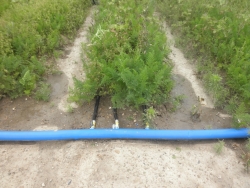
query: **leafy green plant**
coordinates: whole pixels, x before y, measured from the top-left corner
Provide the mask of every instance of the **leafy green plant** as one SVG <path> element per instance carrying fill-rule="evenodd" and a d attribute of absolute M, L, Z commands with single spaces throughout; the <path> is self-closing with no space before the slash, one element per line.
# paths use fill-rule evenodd
<path fill-rule="evenodd" d="M 32 75 L 28 69 L 24 74 L 22 78 L 19 81 L 22 85 L 24 89 L 24 93 L 27 95 L 29 95 L 31 92 L 35 87 L 35 75 Z"/>
<path fill-rule="evenodd" d="M 219 140 L 214 146 L 214 149 L 217 154 L 221 154 L 224 148 L 225 144 L 224 140 L 219 141 L 221 140 Z"/>
<path fill-rule="evenodd" d="M 86 72 L 86 78 L 84 82 L 75 79 L 75 88 L 71 90 L 71 94 L 70 99 L 78 102 L 91 100 L 97 95 L 102 96 L 107 95 L 111 96 L 113 106 L 120 108 L 127 106 L 131 106 L 138 107 L 142 105 L 146 105 L 150 106 L 154 104 L 160 104 L 166 102 L 169 97 L 169 93 L 172 89 L 173 83 L 170 78 L 171 72 L 171 67 L 168 63 L 164 63 L 164 57 L 170 52 L 166 45 L 166 41 L 165 34 L 161 31 L 157 21 L 153 18 L 154 6 L 154 1 L 139 1 L 132 0 L 126 1 L 124 0 L 120 1 L 116 0 L 110 1 L 105 0 L 100 2 L 99 11 L 95 18 L 95 25 L 90 29 L 91 33 L 90 39 L 91 43 L 84 47 L 88 56 L 88 61 L 84 62 L 84 68 Z"/>

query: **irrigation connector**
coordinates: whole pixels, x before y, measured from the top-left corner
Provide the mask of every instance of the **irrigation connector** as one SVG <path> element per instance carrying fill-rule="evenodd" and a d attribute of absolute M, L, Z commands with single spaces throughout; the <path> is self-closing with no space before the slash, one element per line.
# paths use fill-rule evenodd
<path fill-rule="evenodd" d="M 113 108 L 113 111 L 115 122 L 116 123 L 112 125 L 112 128 L 115 129 L 119 129 L 119 123 L 117 111 L 117 108 Z"/>
<path fill-rule="evenodd" d="M 96 127 L 96 121 L 98 113 L 98 110 L 101 96 L 100 98 L 99 94 L 97 97 L 96 95 L 96 100 L 94 108 L 94 110 L 91 123 L 90 124 L 90 129 L 95 129 Z M 115 121 L 115 124 L 112 125 L 112 128 L 115 129 L 119 129 L 119 123 L 117 111 L 117 108 L 113 108 L 113 112 Z"/>
<path fill-rule="evenodd" d="M 101 96 L 96 96 L 96 100 L 94 108 L 94 110 L 91 123 L 90 125 L 90 129 L 95 129 L 96 127 L 96 121 L 98 113 L 98 109 L 100 101 Z M 113 108 L 113 113 L 115 121 L 116 122 L 112 125 L 112 129 L 119 129 L 119 122 L 118 117 L 117 108 Z M 148 107 L 147 105 L 142 105 L 142 109 L 145 116 L 146 116 Z M 145 129 L 150 129 L 150 126 L 149 122 L 145 119 L 144 118 Z"/>
<path fill-rule="evenodd" d="M 143 109 L 144 116 L 146 116 L 147 112 L 148 106 L 144 105 L 142 105 L 142 109 Z M 144 118 L 145 128 L 146 129 L 150 129 L 150 127 L 149 122 L 145 119 Z"/>

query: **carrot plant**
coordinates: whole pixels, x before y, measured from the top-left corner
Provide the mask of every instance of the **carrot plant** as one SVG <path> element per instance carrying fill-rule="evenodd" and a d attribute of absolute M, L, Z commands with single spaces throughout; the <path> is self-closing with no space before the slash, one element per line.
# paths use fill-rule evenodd
<path fill-rule="evenodd" d="M 226 107 L 232 109 L 232 113 L 235 114 L 234 123 L 236 127 L 246 126 L 250 124 L 250 37 L 250 15 L 249 11 L 250 7 L 250 2 L 247 0 L 212 0 L 208 1 L 204 0 L 158 0 L 158 9 L 169 23 L 176 34 L 177 32 L 183 40 L 181 45 L 195 52 L 195 55 L 206 57 L 199 64 L 199 72 L 203 77 L 209 92 L 211 93 L 218 107 Z M 245 111 L 241 110 L 244 105 Z"/>
<path fill-rule="evenodd" d="M 36 83 L 45 72 L 44 59 L 55 54 L 56 50 L 60 49 L 65 42 L 65 38 L 71 38 L 75 35 L 77 30 L 83 22 L 87 14 L 87 10 L 91 3 L 89 0 L 27 0 L 11 1 L 3 0 L 3 5 L 1 0 L 0 25 L 0 98 L 7 95 L 14 98 L 24 94 L 29 96 L 36 87 Z"/>
<path fill-rule="evenodd" d="M 100 3 L 98 12 L 95 17 L 95 24 L 90 31 L 89 43 L 85 48 L 88 58 L 84 63 L 84 67 L 86 74 L 86 79 L 82 81 L 75 79 L 75 87 L 71 93 L 70 99 L 79 102 L 92 100 L 96 95 L 103 96 L 110 95 L 114 107 L 121 108 L 127 106 L 131 106 L 138 107 L 142 105 L 152 105 L 164 103 L 168 100 L 170 89 L 171 91 L 173 83 L 170 78 L 171 72 L 171 67 L 164 57 L 168 55 L 169 50 L 166 46 L 166 39 L 164 33 L 160 28 L 153 16 L 155 2 L 143 0 L 139 1 L 135 0 L 103 0 Z"/>
<path fill-rule="evenodd" d="M 10 8 L 11 4 L 11 0 L 1 0 L 0 3 L 1 3 L 0 10 L 0 17 L 1 15 L 4 11 L 5 11 Z"/>

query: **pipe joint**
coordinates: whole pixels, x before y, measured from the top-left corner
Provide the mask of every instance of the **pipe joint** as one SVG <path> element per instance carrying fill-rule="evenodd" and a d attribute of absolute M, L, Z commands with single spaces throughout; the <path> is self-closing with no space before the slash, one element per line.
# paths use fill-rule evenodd
<path fill-rule="evenodd" d="M 112 128 L 115 129 L 119 129 L 119 122 L 117 118 L 115 121 L 115 124 L 112 125 Z"/>
<path fill-rule="evenodd" d="M 95 129 L 96 125 L 96 121 L 94 120 L 91 121 L 90 129 Z"/>

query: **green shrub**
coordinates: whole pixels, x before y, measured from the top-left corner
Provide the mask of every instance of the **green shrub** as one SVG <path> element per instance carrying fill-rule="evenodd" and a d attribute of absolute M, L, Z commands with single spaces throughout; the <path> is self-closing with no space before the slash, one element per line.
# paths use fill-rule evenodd
<path fill-rule="evenodd" d="M 10 8 L 0 8 L 0 96 L 7 95 L 14 98 L 23 94 L 30 95 L 33 89 L 36 87 L 36 83 L 43 74 L 45 70 L 42 59 L 46 59 L 46 57 L 56 54 L 56 50 L 62 47 L 64 37 L 71 38 L 75 35 L 77 30 L 82 24 L 88 12 L 87 10 L 91 3 L 89 0 L 20 0 L 18 1 L 5 1 L 2 3 Z"/>
<path fill-rule="evenodd" d="M 170 78 L 171 70 L 169 63 L 164 62 L 164 58 L 170 52 L 166 45 L 166 40 L 164 32 L 160 30 L 158 23 L 153 17 L 155 1 L 146 1 L 124 0 L 120 1 L 116 0 L 111 1 L 103 0 L 99 6 L 99 11 L 95 18 L 95 25 L 91 29 L 91 34 L 90 38 L 91 44 L 85 47 L 89 61 L 83 63 L 86 73 L 86 80 L 83 82 L 75 79 L 75 87 L 72 91 L 70 99 L 76 101 L 90 101 L 97 95 L 103 96 L 110 95 L 114 107 L 135 106 L 159 104 L 166 102 L 168 99 L 170 90 L 172 89 L 173 84 Z"/>

